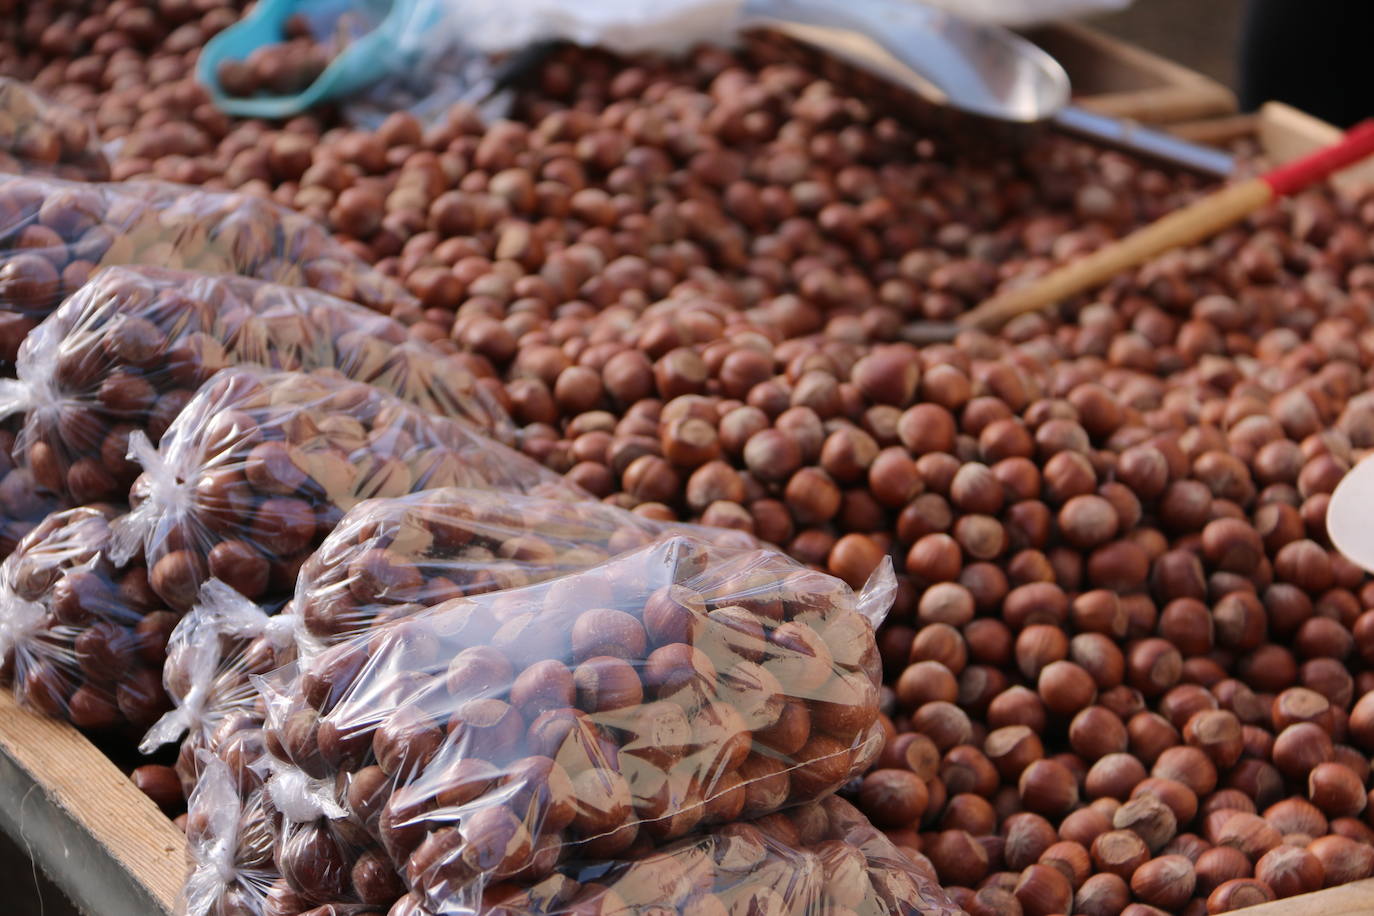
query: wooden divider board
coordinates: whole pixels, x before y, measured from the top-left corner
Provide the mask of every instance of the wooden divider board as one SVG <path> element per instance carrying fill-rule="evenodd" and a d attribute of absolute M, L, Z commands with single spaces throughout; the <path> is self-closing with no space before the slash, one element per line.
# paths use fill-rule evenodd
<path fill-rule="evenodd" d="M 1237 111 L 1236 94 L 1216 80 L 1146 50 L 1081 23 L 1062 22 L 1028 31 L 1027 36 L 1057 59 L 1070 75 L 1075 103 L 1100 114 L 1151 124 L 1161 124 L 1227 115 Z"/>
<path fill-rule="evenodd" d="M 104 754 L 67 723 L 37 715 L 18 706 L 9 690 L 0 690 L 0 829 L 4 830 L 84 912 L 106 916 L 161 916 L 175 912 L 186 867 L 185 839 L 179 830 Z"/>

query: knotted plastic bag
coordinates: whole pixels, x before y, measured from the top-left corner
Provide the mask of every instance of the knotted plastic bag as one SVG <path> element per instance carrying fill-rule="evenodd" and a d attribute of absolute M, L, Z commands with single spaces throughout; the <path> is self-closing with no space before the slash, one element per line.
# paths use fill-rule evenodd
<path fill-rule="evenodd" d="M 400 322 L 324 293 L 233 276 L 202 274 L 144 266 L 103 268 L 28 335 L 18 354 L 17 381 L 0 381 L 0 417 L 18 414 L 23 421 L 14 448 L 42 486 L 76 503 L 125 498 L 138 470 L 127 458 L 129 433 L 140 429 L 154 445 L 202 383 L 226 366 L 252 365 L 281 370 L 335 370 L 344 378 L 375 385 L 435 414 L 463 419 L 504 442 L 514 440 L 514 429 L 501 406 L 462 364 L 461 358 L 409 337 Z"/>
<path fill-rule="evenodd" d="M 389 499 L 368 500 L 354 507 L 301 568 L 294 599 L 302 651 L 308 655 L 382 624 L 461 596 L 519 587 L 593 567 L 669 533 L 687 534 L 725 546 L 757 550 L 759 543 L 742 532 L 651 520 L 608 504 L 459 488 L 445 488 Z"/>
<path fill-rule="evenodd" d="M 18 700 L 28 707 L 90 730 L 128 729 L 140 734 L 170 707 L 160 677 L 169 636 L 178 617 L 151 590 L 141 557 L 131 557 L 126 564 L 115 564 L 108 555 L 114 506 L 89 506 L 52 514 L 31 531 L 0 567 L 0 681 L 11 685 Z"/>
<path fill-rule="evenodd" d="M 145 733 L 139 750 L 151 755 L 162 745 L 181 740 L 175 768 L 188 798 L 199 776 L 199 764 L 207 754 L 219 755 L 247 729 L 261 729 L 266 708 L 251 678 L 271 671 L 295 659 L 294 618 L 288 613 L 273 616 L 220 581 L 212 579 L 202 587 L 199 601 L 174 629 L 168 641 L 162 678 L 172 708 Z"/>
<path fill-rule="evenodd" d="M 642 843 L 664 843 L 697 830 L 819 799 L 866 770 L 883 743 L 878 717 L 879 659 L 872 628 L 890 604 L 896 580 L 885 565 L 864 594 L 771 550 L 741 550 L 674 535 L 590 569 L 530 586 L 457 599 L 361 633 L 262 681 L 268 700 L 267 744 L 295 799 L 314 799 L 295 820 L 309 828 L 336 806 L 364 830 L 368 841 L 330 845 L 346 875 L 357 857 L 382 850 L 426 904 L 478 907 L 485 887 L 507 880 L 542 881 L 561 861 L 614 858 Z M 328 899 L 332 884 L 292 885 L 300 893 Z M 307 869 L 279 856 L 287 880 Z"/>
<path fill-rule="evenodd" d="M 349 509 L 362 500 L 455 485 L 582 500 L 586 495 L 551 471 L 462 422 L 431 414 L 374 387 L 328 374 L 284 373 L 242 366 L 221 371 L 206 382 L 171 425 L 156 448 L 137 429 L 130 434 L 131 457 L 144 469 L 129 494 L 133 510 L 117 524 L 115 557 L 122 559 L 143 551 L 148 558 L 152 588 L 173 608 L 188 611 L 208 577 L 219 578 L 247 597 L 274 609 L 292 596 L 300 566 Z"/>
<path fill-rule="evenodd" d="M 0 175 L 0 367 L 12 365 L 23 338 L 67 296 L 77 291 L 100 266 L 147 264 L 212 274 L 237 274 L 289 285 L 317 289 L 406 321 L 419 317 L 419 303 L 395 282 L 376 271 L 308 218 L 251 195 L 206 191 L 162 182 L 82 183 L 42 177 Z"/>

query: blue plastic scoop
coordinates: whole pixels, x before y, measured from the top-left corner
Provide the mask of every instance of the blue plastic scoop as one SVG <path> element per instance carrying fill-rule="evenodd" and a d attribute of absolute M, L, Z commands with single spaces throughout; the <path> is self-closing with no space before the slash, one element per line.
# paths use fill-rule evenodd
<path fill-rule="evenodd" d="M 395 71 L 402 34 L 425 30 L 412 20 L 417 16 L 438 17 L 438 4 L 413 0 L 260 0 L 251 14 L 208 41 L 197 62 L 197 78 L 209 91 L 216 106 L 228 114 L 249 118 L 280 119 L 292 117 L 325 102 L 349 96 L 373 85 Z M 315 34 L 326 34 L 344 12 L 357 15 L 370 30 L 351 41 L 306 90 L 292 95 L 240 97 L 226 95 L 218 83 L 218 66 L 225 60 L 245 60 L 256 48 L 285 41 L 285 23 L 296 13 L 308 18 Z"/>

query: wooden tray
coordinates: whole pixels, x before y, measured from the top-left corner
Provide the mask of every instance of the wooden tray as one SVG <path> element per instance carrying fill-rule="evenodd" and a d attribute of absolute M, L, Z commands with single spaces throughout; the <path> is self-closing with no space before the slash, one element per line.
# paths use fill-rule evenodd
<path fill-rule="evenodd" d="M 1281 165 L 1335 142 L 1343 135 L 1340 128 L 1281 102 L 1267 102 L 1256 113 L 1176 123 L 1168 126 L 1169 131 L 1192 141 L 1227 148 L 1247 139 L 1256 143 L 1267 165 Z M 1352 193 L 1374 186 L 1374 160 L 1340 171 L 1329 180 L 1340 191 Z"/>
<path fill-rule="evenodd" d="M 1026 36 L 1055 57 L 1069 74 L 1076 103 L 1096 113 L 1156 124 L 1215 117 L 1236 112 L 1237 99 L 1231 90 L 1214 79 L 1080 23 L 1061 23 L 1028 31 Z"/>
<path fill-rule="evenodd" d="M 1284 899 L 1254 907 L 1246 908 L 1235 912 L 1246 916 L 1366 916 L 1374 912 L 1374 878 L 1372 878 L 1304 895 Z"/>
<path fill-rule="evenodd" d="M 88 739 L 66 723 L 34 714 L 19 707 L 8 690 L 0 690 L 0 828 L 14 840 L 83 912 L 108 916 L 168 916 L 175 911 L 186 867 L 185 840 L 180 830 Z"/>

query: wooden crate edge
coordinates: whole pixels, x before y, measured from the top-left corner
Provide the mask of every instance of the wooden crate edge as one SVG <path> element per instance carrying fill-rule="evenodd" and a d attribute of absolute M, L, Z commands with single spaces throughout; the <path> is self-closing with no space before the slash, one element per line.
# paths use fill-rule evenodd
<path fill-rule="evenodd" d="M 1045 27 L 1045 31 L 1065 38 L 1091 50 L 1103 58 L 1117 61 L 1130 68 L 1155 75 L 1162 85 L 1146 89 L 1088 94 L 1075 98 L 1077 103 L 1098 113 L 1150 123 L 1167 123 L 1233 114 L 1239 109 L 1235 92 L 1216 80 L 1169 59 L 1081 22 L 1061 22 Z"/>
<path fill-rule="evenodd" d="M 0 690 L 0 824 L 82 910 L 107 916 L 148 916 L 175 913 L 185 872 L 186 852 L 183 834 L 105 755 L 69 724 L 38 715 L 19 706 L 8 690 Z"/>
<path fill-rule="evenodd" d="M 1226 146 L 1240 139 L 1251 138 L 1257 143 L 1266 164 L 1270 166 L 1282 165 L 1336 142 L 1342 135 L 1340 128 L 1284 103 L 1271 101 L 1264 104 L 1257 113 L 1190 121 L 1167 126 L 1170 132 L 1195 142 L 1219 146 Z M 1346 194 L 1357 194 L 1374 186 L 1374 163 L 1361 163 L 1336 173 L 1330 180 L 1334 187 Z"/>
<path fill-rule="evenodd" d="M 1249 916 L 1367 916 L 1374 911 L 1374 877 L 1303 895 L 1283 899 L 1237 911 Z"/>

